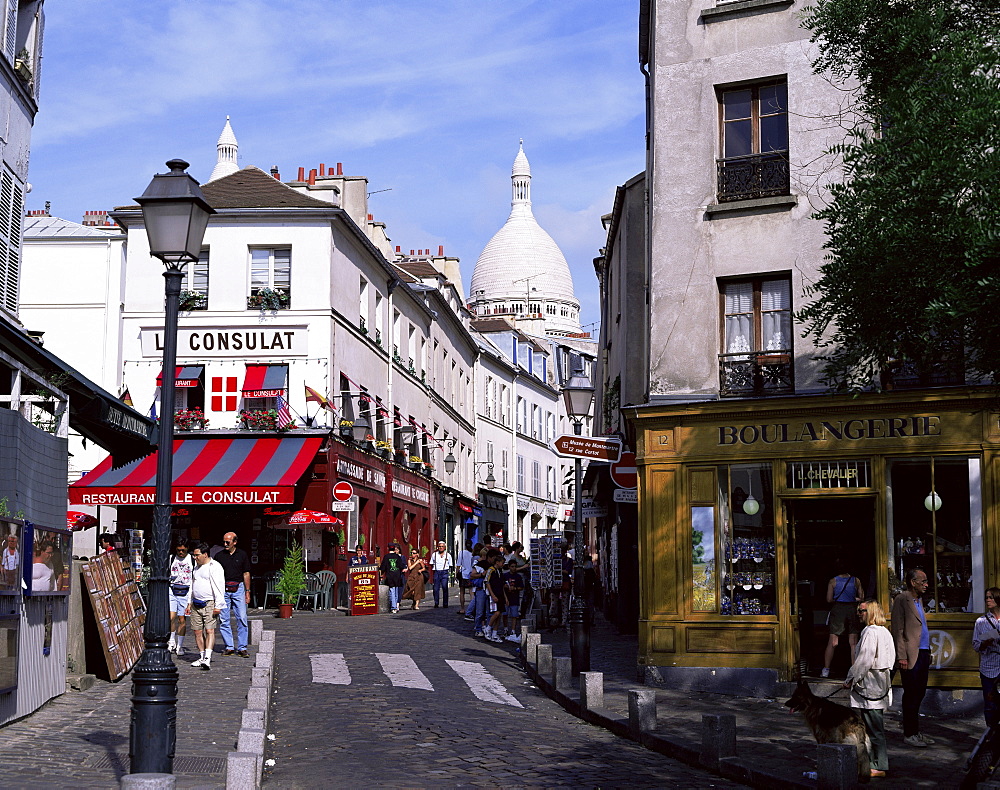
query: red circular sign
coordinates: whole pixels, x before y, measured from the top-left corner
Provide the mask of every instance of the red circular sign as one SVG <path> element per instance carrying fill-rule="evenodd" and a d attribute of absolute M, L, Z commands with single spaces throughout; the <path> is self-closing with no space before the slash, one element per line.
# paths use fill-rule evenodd
<path fill-rule="evenodd" d="M 620 488 L 633 489 L 637 488 L 637 475 L 635 453 L 626 451 L 621 453 L 619 461 L 611 465 L 610 472 L 612 479 Z"/>
<path fill-rule="evenodd" d="M 352 485 L 346 481 L 339 481 L 334 486 L 332 490 L 334 499 L 338 501 L 343 502 L 350 500 L 354 493 Z"/>

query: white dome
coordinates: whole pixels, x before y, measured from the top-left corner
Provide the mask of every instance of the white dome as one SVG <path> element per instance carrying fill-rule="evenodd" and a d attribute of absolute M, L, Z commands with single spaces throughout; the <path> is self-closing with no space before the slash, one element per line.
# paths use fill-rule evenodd
<path fill-rule="evenodd" d="M 207 181 L 213 181 L 239 171 L 238 160 L 238 143 L 232 128 L 229 116 L 227 116 L 225 125 L 217 142 L 217 162 Z"/>
<path fill-rule="evenodd" d="M 492 238 L 481 253 L 473 271 L 470 294 L 473 311 L 480 316 L 509 313 L 523 315 L 540 313 L 544 319 L 546 333 L 561 334 L 579 332 L 579 304 L 575 297 L 572 279 L 568 265 L 560 249 L 548 233 L 539 226 L 531 211 L 530 192 L 530 167 L 521 145 L 512 169 L 513 195 L 511 212 L 505 224 Z"/>

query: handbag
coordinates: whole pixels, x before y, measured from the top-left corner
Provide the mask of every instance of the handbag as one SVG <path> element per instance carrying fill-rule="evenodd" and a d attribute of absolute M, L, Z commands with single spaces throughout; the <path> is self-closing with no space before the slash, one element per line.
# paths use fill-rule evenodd
<path fill-rule="evenodd" d="M 426 569 L 422 573 L 423 580 L 425 584 L 428 583 L 429 579 L 429 573 Z"/>

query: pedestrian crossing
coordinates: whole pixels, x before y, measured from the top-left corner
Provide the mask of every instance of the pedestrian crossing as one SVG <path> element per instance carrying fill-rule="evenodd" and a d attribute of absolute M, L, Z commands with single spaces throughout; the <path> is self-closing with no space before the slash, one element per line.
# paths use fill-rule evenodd
<path fill-rule="evenodd" d="M 505 686 L 480 663 L 467 661 L 445 660 L 445 664 L 453 671 L 475 697 L 481 701 L 514 707 L 523 708 L 520 702 L 506 690 Z M 431 691 L 435 690 L 434 686 L 409 654 L 373 653 L 385 676 L 394 687 L 409 688 Z M 312 671 L 312 682 L 322 684 L 349 685 L 353 682 L 349 666 L 343 653 L 309 654 Z"/>

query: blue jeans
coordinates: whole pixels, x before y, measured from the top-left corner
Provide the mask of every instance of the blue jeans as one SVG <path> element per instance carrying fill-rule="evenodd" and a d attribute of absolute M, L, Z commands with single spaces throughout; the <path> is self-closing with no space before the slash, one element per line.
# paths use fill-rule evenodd
<path fill-rule="evenodd" d="M 403 587 L 390 586 L 388 587 L 389 593 L 389 600 L 390 610 L 398 610 Z"/>
<path fill-rule="evenodd" d="M 477 589 L 475 592 L 475 603 L 476 619 L 474 625 L 474 631 L 482 631 L 485 627 L 488 616 L 488 607 L 489 595 L 485 589 Z"/>
<path fill-rule="evenodd" d="M 439 605 L 439 590 L 443 590 L 443 603 L 446 608 L 448 604 L 449 589 L 448 585 L 449 577 L 449 571 L 444 570 L 434 572 L 433 587 L 433 593 L 435 606 Z"/>
<path fill-rule="evenodd" d="M 238 590 L 233 593 L 225 592 L 226 607 L 220 614 L 219 631 L 228 649 L 234 649 L 234 647 L 230 618 L 235 615 L 237 619 L 237 634 L 238 638 L 235 649 L 240 650 L 246 650 L 248 645 L 248 628 L 246 594 L 244 584 L 240 583 Z"/>

